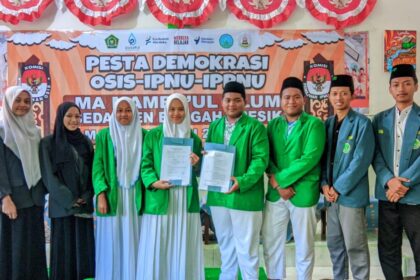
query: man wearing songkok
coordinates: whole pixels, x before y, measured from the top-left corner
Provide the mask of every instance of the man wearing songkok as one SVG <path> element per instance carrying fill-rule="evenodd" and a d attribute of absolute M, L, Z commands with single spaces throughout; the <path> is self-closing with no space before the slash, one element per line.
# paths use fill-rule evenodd
<path fill-rule="evenodd" d="M 266 129 L 263 124 L 245 114 L 246 99 L 244 86 L 237 82 L 228 82 L 224 88 L 222 102 L 222 106 L 225 116 L 214 121 L 210 125 L 206 142 L 235 146 L 236 150 L 235 157 L 235 164 L 232 179 L 233 184 L 227 193 L 221 193 L 209 191 L 207 204 L 210 206 L 220 250 L 222 262 L 221 267 L 221 273 L 219 279 L 228 280 L 237 279 L 238 265 L 241 272 L 242 279 L 258 279 L 259 255 L 259 241 L 262 219 L 262 211 L 264 203 L 264 172 L 267 167 L 269 154 L 269 147 Z"/>
<path fill-rule="evenodd" d="M 268 123 L 268 134 L 270 146 L 270 159 L 267 173 L 270 179 L 266 199 L 262 231 L 265 263 L 269 279 L 286 279 L 285 266 L 285 247 L 288 221 L 291 220 L 296 247 L 296 253 L 295 260 L 297 273 L 296 278 L 300 280 L 305 279 L 311 279 L 314 262 L 314 241 L 316 225 L 315 213 L 320 194 L 319 187 L 321 168 L 319 163 L 323 153 L 325 142 L 325 130 L 321 120 L 304 112 L 303 109 L 305 101 L 302 81 L 295 77 L 288 77 L 283 82 L 281 90 L 281 107 L 283 111 L 283 115 L 276 118 Z"/>
<path fill-rule="evenodd" d="M 418 81 L 416 73 L 411 64 L 401 64 L 393 67 L 390 77 L 389 90 L 395 101 L 395 106 L 376 115 L 373 120 L 373 125 L 376 143 L 376 148 L 373 166 L 376 173 L 376 181 L 375 196 L 379 200 L 378 243 L 379 257 L 382 269 L 386 279 L 393 280 L 403 279 L 402 274 L 402 254 L 401 250 L 403 231 L 405 231 L 413 251 L 416 271 L 416 279 L 420 279 L 420 228 L 419 224 L 420 218 L 420 108 L 414 101 L 414 95 L 418 88 Z"/>
<path fill-rule="evenodd" d="M 353 78 L 349 75 L 337 75 L 332 78 L 331 88 L 329 94 L 329 101 L 334 110 L 335 115 L 328 118 L 325 123 L 327 138 L 322 165 L 322 179 L 321 184 L 327 207 L 327 243 L 333 267 L 334 279 L 349 279 L 348 261 L 350 263 L 353 279 L 358 280 L 369 279 L 369 252 L 366 231 L 365 207 L 369 204 L 369 193 L 368 170 L 374 154 L 374 136 L 371 121 L 365 116 L 352 110 L 350 103 L 354 96 Z"/>

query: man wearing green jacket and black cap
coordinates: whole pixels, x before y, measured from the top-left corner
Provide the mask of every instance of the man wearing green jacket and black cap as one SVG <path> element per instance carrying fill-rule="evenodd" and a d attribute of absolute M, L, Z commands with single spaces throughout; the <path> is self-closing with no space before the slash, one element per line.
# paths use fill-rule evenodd
<path fill-rule="evenodd" d="M 264 220 L 262 229 L 264 254 L 268 279 L 285 279 L 285 247 L 288 221 L 291 220 L 296 247 L 296 262 L 297 280 L 311 279 L 312 275 L 314 259 L 314 240 L 316 224 L 315 211 L 320 194 L 319 190 L 320 174 L 320 160 L 323 153 L 325 141 L 325 130 L 322 121 L 304 112 L 303 108 L 305 101 L 302 81 L 295 77 L 288 77 L 283 82 L 281 92 L 281 104 L 283 115 L 272 120 L 268 125 L 268 134 L 270 146 L 270 160 L 267 172 L 270 177 L 264 213 Z"/>
<path fill-rule="evenodd" d="M 243 85 L 237 82 L 229 82 L 224 86 L 222 105 L 225 116 L 211 123 L 208 132 L 207 142 L 236 146 L 234 173 L 232 179 L 233 184 L 228 193 L 219 193 L 209 191 L 207 203 L 211 209 L 222 260 L 220 279 L 232 280 L 237 278 L 238 265 L 241 271 L 242 279 L 258 279 L 258 272 L 259 260 L 258 256 L 259 238 L 262 220 L 262 213 L 264 197 L 264 183 L 263 176 L 268 163 L 268 151 L 269 147 L 266 129 L 262 123 L 244 114 L 246 102 L 245 89 Z"/>

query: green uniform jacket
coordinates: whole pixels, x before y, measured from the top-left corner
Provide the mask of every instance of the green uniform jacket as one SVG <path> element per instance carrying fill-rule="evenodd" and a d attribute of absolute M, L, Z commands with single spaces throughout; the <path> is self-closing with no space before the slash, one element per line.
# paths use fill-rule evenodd
<path fill-rule="evenodd" d="M 264 172 L 267 167 L 269 154 L 269 146 L 266 128 L 259 121 L 244 114 L 237 122 L 231 137 L 229 144 L 236 147 L 234 174 L 238 181 L 239 185 L 239 189 L 233 193 L 229 194 L 208 191 L 207 204 L 211 206 L 220 206 L 232 209 L 251 211 L 262 211 L 264 204 Z M 223 117 L 210 124 L 206 142 L 224 144 L 225 117 Z"/>
<path fill-rule="evenodd" d="M 159 180 L 160 175 L 162 152 L 162 142 L 164 137 L 163 132 L 163 126 L 161 125 L 149 131 L 143 144 L 143 156 L 141 169 L 142 179 L 146 187 L 145 194 L 145 208 L 144 213 L 149 214 L 165 215 L 167 212 L 169 197 L 169 190 L 154 189 L 151 185 L 155 182 Z M 198 186 L 196 177 L 193 170 L 192 186 L 187 186 L 188 206 L 187 212 L 199 213 L 200 207 L 199 208 Z M 200 138 L 191 131 L 191 137 L 194 141 L 193 152 L 201 158 L 202 143 Z"/>
<path fill-rule="evenodd" d="M 97 216 L 115 216 L 118 203 L 118 190 L 119 186 L 116 169 L 116 164 L 114 152 L 114 148 L 109 129 L 109 127 L 99 131 L 95 138 L 96 144 L 96 148 L 94 156 L 92 176 L 93 180 L 94 190 L 96 195 L 100 194 L 100 193 L 105 191 L 109 206 L 109 210 L 107 214 L 102 214 L 97 211 Z M 135 190 L 136 207 L 139 215 L 141 211 L 143 205 L 142 201 L 143 195 L 142 196 L 143 188 L 140 175 L 134 186 Z M 147 131 L 143 129 L 143 140 L 147 132 Z"/>
<path fill-rule="evenodd" d="M 301 207 L 309 207 L 314 205 L 318 202 L 320 194 L 319 183 L 320 185 L 320 160 L 323 153 L 325 142 L 325 129 L 322 121 L 303 112 L 297 121 L 289 137 L 287 137 L 288 124 L 284 116 L 277 117 L 268 123 L 268 135 L 270 143 L 270 162 L 267 171 L 268 174 L 274 174 L 276 180 L 281 188 L 293 187 L 296 193 L 290 200 L 294 206 Z M 269 201 L 274 202 L 280 199 L 278 191 L 269 186 L 266 198 Z"/>

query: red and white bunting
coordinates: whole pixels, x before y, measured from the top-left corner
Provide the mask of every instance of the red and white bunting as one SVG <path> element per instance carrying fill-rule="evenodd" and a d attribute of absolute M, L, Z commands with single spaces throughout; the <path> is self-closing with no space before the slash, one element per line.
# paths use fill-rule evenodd
<path fill-rule="evenodd" d="M 327 24 L 335 26 L 336 29 L 342 29 L 348 26 L 357 24 L 361 22 L 370 14 L 374 7 L 377 1 L 375 0 L 306 0 L 306 7 L 312 15 L 319 20 L 327 23 Z"/>
<path fill-rule="evenodd" d="M 193 26 L 198 26 L 205 22 L 208 18 L 213 12 L 218 3 L 218 0 L 147 0 L 147 4 L 149 9 L 156 18 L 161 22 L 165 24 L 172 24 L 180 28 L 188 25 Z"/>
<path fill-rule="evenodd" d="M 239 19 L 248 21 L 260 28 L 269 28 L 279 23 L 287 20 L 294 10 L 296 6 L 295 0 L 227 0 L 227 5 L 232 13 Z"/>
<path fill-rule="evenodd" d="M 47 7 L 51 4 L 53 0 L 0 0 L 0 20 L 13 24 L 18 24 L 20 20 L 23 20 L 32 22 L 34 20 L 39 18 Z"/>
<path fill-rule="evenodd" d="M 138 2 L 137 0 L 65 0 L 65 3 L 68 9 L 82 22 L 93 26 L 98 25 L 105 25 L 109 26 L 114 18 L 120 15 L 128 13 L 132 11 L 136 6 Z"/>

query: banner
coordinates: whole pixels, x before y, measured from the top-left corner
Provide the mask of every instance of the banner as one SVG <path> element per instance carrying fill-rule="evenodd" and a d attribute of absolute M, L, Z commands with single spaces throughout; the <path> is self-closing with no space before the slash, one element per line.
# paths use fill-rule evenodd
<path fill-rule="evenodd" d="M 369 65 L 368 42 L 368 32 L 351 32 L 345 34 L 345 63 L 346 61 L 345 69 L 347 73 L 353 77 L 354 87 L 354 98 L 351 104 L 351 106 L 361 113 L 368 114 L 369 112 Z"/>
<path fill-rule="evenodd" d="M 416 64 L 416 31 L 400 30 L 385 30 L 384 39 L 384 71 L 389 73 L 394 65 L 403 64 L 412 64 L 415 68 Z"/>
<path fill-rule="evenodd" d="M 27 88 L 36 102 L 36 114 L 45 134 L 49 134 L 54 124 L 56 107 L 64 100 L 76 102 L 82 110 L 82 131 L 93 140 L 98 130 L 107 126 L 114 101 L 121 96 L 131 96 L 136 103 L 141 121 L 145 127 L 153 127 L 162 123 L 164 104 L 167 96 L 176 91 L 189 97 L 192 126 L 200 137 L 206 138 L 208 123 L 222 115 L 221 101 L 223 86 L 228 81 L 235 80 L 244 84 L 247 92 L 247 113 L 265 123 L 281 114 L 279 93 L 283 79 L 289 76 L 295 76 L 303 79 L 307 96 L 306 111 L 324 119 L 331 113 L 327 99 L 332 73 L 344 73 L 344 34 L 336 31 L 324 31 L 240 30 L 170 30 L 136 31 L 61 32 L 8 33 L 8 81 L 10 85 L 21 84 Z"/>

